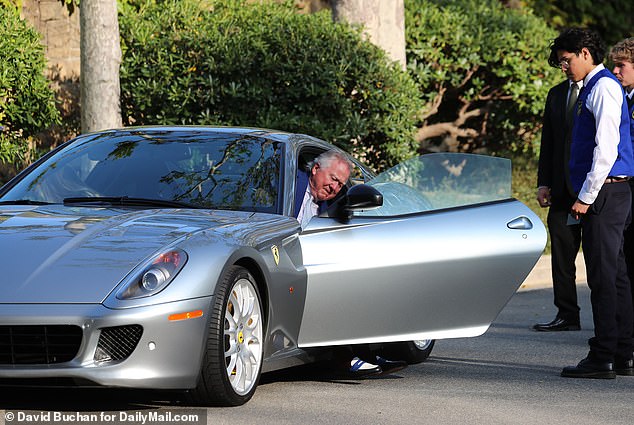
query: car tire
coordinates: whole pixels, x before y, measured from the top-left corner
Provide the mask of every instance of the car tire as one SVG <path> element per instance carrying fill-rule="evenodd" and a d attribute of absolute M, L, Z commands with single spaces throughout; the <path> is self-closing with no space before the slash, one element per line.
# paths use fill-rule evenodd
<path fill-rule="evenodd" d="M 197 387 L 189 392 L 189 400 L 195 404 L 206 405 L 238 406 L 247 402 L 254 395 L 261 373 L 264 348 L 262 303 L 255 279 L 244 267 L 231 266 L 218 284 L 212 302 L 207 340 Z"/>
<path fill-rule="evenodd" d="M 415 341 L 411 341 L 391 343 L 385 343 L 380 352 L 381 356 L 391 360 L 403 360 L 410 364 L 415 364 L 423 362 L 429 357 L 435 344 L 435 340 L 419 340 Z"/>

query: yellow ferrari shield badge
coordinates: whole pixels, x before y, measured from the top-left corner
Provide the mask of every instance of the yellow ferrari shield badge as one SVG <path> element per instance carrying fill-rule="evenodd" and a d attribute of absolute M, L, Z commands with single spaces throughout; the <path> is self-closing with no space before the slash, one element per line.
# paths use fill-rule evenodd
<path fill-rule="evenodd" d="M 279 261 L 280 259 L 279 254 L 279 250 L 277 246 L 272 244 L 271 249 L 276 266 L 277 265 L 279 265 Z"/>

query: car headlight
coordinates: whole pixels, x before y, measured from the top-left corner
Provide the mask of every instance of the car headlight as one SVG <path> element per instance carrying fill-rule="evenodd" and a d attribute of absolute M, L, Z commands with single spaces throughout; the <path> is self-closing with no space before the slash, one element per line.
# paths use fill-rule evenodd
<path fill-rule="evenodd" d="M 116 292 L 116 297 L 121 300 L 133 299 L 155 295 L 164 289 L 174 278 L 183 267 L 187 260 L 187 255 L 183 250 L 177 249 L 173 249 L 156 256 L 140 267 L 127 277 L 120 289 Z"/>

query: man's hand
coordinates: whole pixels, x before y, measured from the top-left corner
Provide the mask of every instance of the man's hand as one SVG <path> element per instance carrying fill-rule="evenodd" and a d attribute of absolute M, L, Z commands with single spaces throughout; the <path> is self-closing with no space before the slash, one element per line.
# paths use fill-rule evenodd
<path fill-rule="evenodd" d="M 577 199 L 571 208 L 571 212 L 572 217 L 578 220 L 582 216 L 586 214 L 590 206 L 589 204 L 586 204 Z"/>
<path fill-rule="evenodd" d="M 550 188 L 543 186 L 538 188 L 537 195 L 536 199 L 541 207 L 543 208 L 547 207 L 551 205 L 551 201 Z"/>

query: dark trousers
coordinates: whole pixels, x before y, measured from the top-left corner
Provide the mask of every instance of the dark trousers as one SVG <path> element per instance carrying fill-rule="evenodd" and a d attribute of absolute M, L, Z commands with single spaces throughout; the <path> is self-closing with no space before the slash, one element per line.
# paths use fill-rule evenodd
<path fill-rule="evenodd" d="M 603 186 L 597 198 L 582 220 L 582 238 L 584 258 L 586 264 L 588 283 L 591 290 L 591 298 L 594 326 L 594 336 L 589 341 L 591 358 L 596 361 L 605 362 L 612 362 L 616 359 L 631 360 L 634 347 L 632 336 L 633 318 L 631 289 L 626 267 L 623 247 L 624 231 L 630 217 L 631 199 L 632 195 L 628 183 L 608 183 Z"/>
<path fill-rule="evenodd" d="M 554 303 L 558 310 L 557 317 L 570 322 L 579 323 L 579 308 L 577 299 L 576 282 L 576 269 L 575 262 L 581 243 L 581 224 L 568 225 L 568 218 L 573 199 L 567 199 L 562 202 L 554 201 L 548 212 L 547 221 L 551 242 L 551 263 L 554 298 Z"/>
<path fill-rule="evenodd" d="M 628 273 L 629 278 L 632 292 L 632 301 L 634 306 L 634 224 L 630 219 L 630 223 L 625 232 L 624 249 Z M 634 194 L 634 179 L 631 179 L 629 183 L 630 183 L 630 188 Z M 630 217 L 634 214 L 634 196 L 632 196 L 632 211 Z M 633 324 L 633 330 L 634 328 L 634 322 Z"/>

